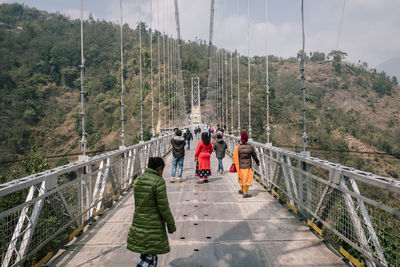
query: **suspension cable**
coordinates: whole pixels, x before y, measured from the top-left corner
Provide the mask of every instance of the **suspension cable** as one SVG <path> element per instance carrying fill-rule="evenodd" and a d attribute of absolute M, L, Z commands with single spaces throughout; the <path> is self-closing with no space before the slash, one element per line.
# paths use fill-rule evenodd
<path fill-rule="evenodd" d="M 302 49 L 301 68 L 300 68 L 302 83 L 302 89 L 301 87 L 302 93 L 302 106 L 303 122 L 303 126 L 302 145 L 303 151 L 306 151 L 307 144 L 306 125 L 306 115 L 305 94 L 305 89 L 306 91 L 305 84 L 305 42 L 304 21 L 304 0 L 302 0 L 301 5 L 301 10 L 302 30 Z"/>
<path fill-rule="evenodd" d="M 266 100 L 267 104 L 266 109 L 266 126 L 267 144 L 270 144 L 270 124 L 269 115 L 270 109 L 269 104 L 269 93 L 270 95 L 269 86 L 269 67 L 268 48 L 268 0 L 265 0 L 265 42 L 266 72 Z"/>
<path fill-rule="evenodd" d="M 240 135 L 241 131 L 241 111 L 240 94 L 240 53 L 237 53 L 237 87 L 238 93 L 237 91 L 238 97 L 237 95 L 238 111 L 238 135 Z"/>
<path fill-rule="evenodd" d="M 125 146 L 125 134 L 124 128 L 125 130 L 124 122 L 125 124 L 124 111 L 124 93 L 125 89 L 124 80 L 124 72 L 123 53 L 123 21 L 122 4 L 122 0 L 120 0 L 120 48 L 121 56 L 120 54 L 121 60 L 121 95 L 120 99 L 121 107 L 121 146 Z"/>
<path fill-rule="evenodd" d="M 174 43 L 174 51 L 175 51 L 174 55 L 174 59 L 175 63 L 174 64 L 175 68 L 174 77 L 174 112 L 175 126 L 176 128 L 179 124 L 178 123 L 178 116 L 177 112 L 178 104 L 177 99 L 178 81 L 178 67 L 177 63 L 178 43 L 177 38 Z"/>
<path fill-rule="evenodd" d="M 250 66 L 250 0 L 247 0 L 247 25 L 247 30 L 248 52 L 248 98 L 248 124 L 249 138 L 253 137 L 252 136 L 251 119 L 251 85 Z"/>
<path fill-rule="evenodd" d="M 237 87 L 238 85 L 237 92 L 238 111 L 238 135 L 240 135 L 241 131 L 241 118 L 240 114 L 241 114 L 240 108 L 241 110 L 240 103 L 240 53 L 237 53 Z M 238 16 L 239 14 L 239 0 L 236 0 L 236 10 Z"/>
<path fill-rule="evenodd" d="M 171 129 L 173 126 L 173 41 L 174 39 L 173 32 L 171 32 L 170 43 L 170 82 L 169 86 L 170 90 L 170 119 Z M 172 18 L 173 17 L 170 17 L 170 23 Z"/>
<path fill-rule="evenodd" d="M 166 63 L 165 44 L 165 7 L 163 10 L 163 96 L 164 100 L 163 102 L 165 111 L 164 114 L 164 130 L 166 130 L 167 126 L 167 106 L 166 85 Z"/>
<path fill-rule="evenodd" d="M 224 85 L 223 80 L 223 50 L 221 47 L 220 54 L 220 58 L 219 56 L 220 64 L 220 96 L 219 100 L 220 104 L 220 122 L 219 120 L 220 128 L 223 123 L 223 118 L 224 114 L 223 113 L 223 89 Z"/>
<path fill-rule="evenodd" d="M 231 112 L 231 131 L 233 135 L 234 127 L 234 114 L 233 92 L 233 75 L 232 77 L 233 71 L 232 65 L 233 61 L 233 52 L 231 52 L 230 69 L 230 84 L 231 92 L 230 90 L 231 96 L 230 110 Z"/>
<path fill-rule="evenodd" d="M 171 34 L 172 36 L 172 41 L 171 48 L 172 52 L 171 61 L 171 80 L 172 102 L 172 113 L 171 111 L 172 119 L 172 125 L 175 126 L 175 79 L 174 75 L 175 69 L 174 71 L 175 63 L 175 42 L 173 34 Z"/>
<path fill-rule="evenodd" d="M 81 40 L 81 63 L 80 67 L 81 83 L 81 113 L 82 129 L 81 148 L 84 156 L 86 155 L 86 151 L 87 145 L 86 137 L 87 135 L 85 125 L 85 101 L 84 80 L 84 74 L 85 62 L 83 48 L 83 0 L 81 0 L 81 9 L 80 20 Z"/>
<path fill-rule="evenodd" d="M 230 64 L 230 80 L 231 98 L 230 104 L 231 122 L 231 134 L 235 133 L 234 132 L 234 111 L 233 92 L 233 53 L 231 50 L 230 57 L 231 55 Z M 232 42 L 233 44 L 233 35 L 232 30 L 233 32 L 233 27 L 230 27 L 229 33 L 230 37 L 230 39 Z M 233 15 L 233 9 L 231 9 L 231 5 L 227 5 L 230 7 L 228 14 Z"/>
<path fill-rule="evenodd" d="M 341 35 L 342 27 L 343 20 L 346 3 L 346 0 L 343 0 L 343 4 L 341 16 L 339 25 L 338 38 L 337 36 L 336 50 L 340 49 L 339 48 L 339 43 Z"/>
<path fill-rule="evenodd" d="M 140 138 L 141 142 L 145 141 L 143 139 L 143 90 L 142 71 L 142 23 L 140 15 L 139 17 L 139 28 L 138 26 L 139 34 L 139 68 L 140 76 L 139 80 L 140 84 Z M 139 2 L 140 8 L 139 6 L 139 10 L 141 10 L 142 2 L 142 0 L 140 0 Z"/>
<path fill-rule="evenodd" d="M 170 83 L 170 39 L 169 32 L 167 32 L 166 41 L 166 49 L 167 63 L 166 61 L 167 67 L 166 65 L 167 73 L 167 81 L 166 79 L 167 89 L 166 87 L 167 95 L 166 101 L 167 107 L 167 113 L 166 111 L 167 119 L 167 128 L 170 129 Z M 166 16 L 166 20 L 167 24 L 168 25 L 170 21 L 169 6 L 169 0 L 167 0 Z"/>
<path fill-rule="evenodd" d="M 219 121 L 219 86 L 219 75 L 220 69 L 219 64 L 220 60 L 220 54 L 219 50 L 216 50 L 216 63 L 215 61 L 216 69 L 216 96 L 215 100 L 216 114 L 216 118 L 217 124 Z"/>
<path fill-rule="evenodd" d="M 160 53 L 160 18 L 159 5 L 161 0 L 157 0 L 157 26 L 158 30 L 157 37 L 157 62 L 158 68 L 157 66 L 158 80 L 158 122 L 159 134 L 161 135 L 161 89 L 161 80 Z"/>
<path fill-rule="evenodd" d="M 212 50 L 213 44 L 212 46 L 213 37 L 214 17 L 214 10 L 215 0 L 211 0 L 210 15 L 209 37 L 208 54 L 208 83 L 206 99 L 206 109 L 204 110 L 211 109 L 210 92 L 211 87 L 212 71 L 212 64 L 213 66 L 212 57 Z M 210 115 L 206 120 L 206 124 L 210 124 Z"/>
<path fill-rule="evenodd" d="M 152 135 L 153 139 L 155 137 L 154 118 L 154 96 L 153 77 L 153 40 L 152 18 L 152 0 L 149 1 L 150 6 L 150 10 L 149 14 L 150 18 L 150 62 L 150 77 L 151 97 L 151 127 Z"/>
<path fill-rule="evenodd" d="M 224 63 L 225 69 L 225 121 L 224 128 L 228 127 L 229 118 L 228 99 L 228 61 L 228 54 L 226 50 L 225 52 L 225 59 Z"/>
<path fill-rule="evenodd" d="M 177 34 L 178 46 L 177 52 L 178 66 L 178 75 L 177 79 L 180 87 L 182 91 L 183 107 L 183 114 L 182 114 L 184 117 L 185 125 L 188 125 L 188 117 L 186 113 L 186 99 L 184 87 L 184 83 L 182 69 L 182 52 L 181 37 L 180 30 L 179 13 L 178 0 L 174 0 L 175 10 L 175 17 Z"/>

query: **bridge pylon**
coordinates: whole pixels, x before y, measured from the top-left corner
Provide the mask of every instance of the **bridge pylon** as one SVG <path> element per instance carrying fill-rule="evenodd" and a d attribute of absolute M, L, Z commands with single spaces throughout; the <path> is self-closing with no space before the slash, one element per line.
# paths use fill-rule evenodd
<path fill-rule="evenodd" d="M 197 126 L 202 124 L 201 116 L 201 112 L 200 91 L 200 78 L 198 77 L 192 77 L 191 80 L 191 96 L 192 94 L 191 101 L 191 128 L 193 129 L 194 126 Z"/>

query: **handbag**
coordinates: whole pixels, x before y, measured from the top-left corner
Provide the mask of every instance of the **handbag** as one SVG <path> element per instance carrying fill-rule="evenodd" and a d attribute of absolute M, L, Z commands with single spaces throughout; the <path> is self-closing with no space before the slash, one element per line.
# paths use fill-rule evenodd
<path fill-rule="evenodd" d="M 237 172 L 235 164 L 236 163 L 232 163 L 231 167 L 230 168 L 230 172 L 233 173 Z"/>

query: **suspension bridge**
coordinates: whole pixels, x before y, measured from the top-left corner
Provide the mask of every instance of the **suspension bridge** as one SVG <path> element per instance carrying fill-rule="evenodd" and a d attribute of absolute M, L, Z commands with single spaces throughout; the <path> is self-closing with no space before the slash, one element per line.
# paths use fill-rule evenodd
<path fill-rule="evenodd" d="M 81 121 L 82 127 L 81 144 L 82 154 L 75 162 L 0 185 L 0 200 L 9 200 L 10 205 L 0 210 L 0 221 L 2 237 L 0 252 L 1 266 L 22 266 L 29 259 L 35 258 L 35 266 L 49 265 L 54 266 L 129 266 L 137 262 L 138 256 L 126 250 L 126 236 L 132 220 L 134 205 L 132 190 L 134 179 L 146 170 L 147 159 L 152 156 L 161 156 L 167 161 L 166 176 L 171 166 L 170 143 L 172 127 L 191 128 L 199 126 L 205 131 L 207 125 L 224 125 L 229 133 L 224 135 L 230 156 L 240 140 L 237 136 L 243 128 L 252 135 L 250 31 L 247 32 L 248 50 L 247 61 L 248 99 L 248 114 L 241 114 L 240 94 L 234 99 L 233 73 L 236 62 L 239 67 L 240 55 L 216 48 L 213 43 L 215 0 L 210 0 L 210 16 L 207 89 L 205 98 L 201 97 L 199 77 L 184 77 L 183 72 L 178 0 L 168 5 L 170 18 L 174 17 L 177 32 L 169 39 L 164 32 L 164 21 L 160 24 L 159 5 L 155 11 L 153 0 L 148 1 L 150 16 L 157 14 L 157 26 L 164 34 L 157 34 L 157 60 L 153 60 L 153 42 L 150 42 L 151 140 L 144 141 L 143 102 L 142 23 L 139 23 L 140 143 L 131 145 L 126 144 L 124 101 L 125 94 L 123 48 L 123 4 L 120 0 L 121 74 L 121 145 L 119 149 L 91 157 L 87 156 L 87 142 L 85 102 L 85 74 L 83 4 L 81 0 Z M 171 252 L 160 257 L 160 266 L 343 266 L 350 264 L 357 266 L 400 266 L 400 254 L 395 242 L 400 232 L 400 211 L 388 204 L 380 202 L 376 195 L 384 192 L 398 200 L 400 196 L 400 181 L 312 157 L 307 149 L 305 68 L 304 61 L 305 42 L 303 1 L 301 1 L 303 52 L 300 69 L 302 85 L 302 152 L 294 152 L 274 146 L 270 141 L 268 59 L 266 55 L 265 88 L 267 113 L 265 129 L 267 143 L 251 141 L 262 164 L 254 167 L 256 181 L 251 190 L 254 198 L 244 199 L 237 193 L 236 174 L 212 175 L 209 184 L 196 184 L 193 150 L 187 152 L 184 165 L 184 183 L 168 184 L 167 191 L 173 214 L 177 222 L 177 232 L 170 236 Z M 190 115 L 187 111 L 184 78 L 191 80 Z M 153 80 L 153 70 L 155 66 L 164 73 Z M 248 127 L 243 127 L 240 119 L 247 115 Z M 226 168 L 233 162 L 228 156 L 223 162 Z M 247 0 L 247 17 L 250 22 L 250 1 Z M 212 170 L 216 170 L 216 159 L 212 156 Z M 161 94 L 171 96 L 162 101 Z M 151 41 L 153 25 L 150 17 Z M 233 108 L 237 101 L 237 117 Z M 237 81 L 237 91 L 243 90 Z M 207 112 L 212 106 L 216 112 Z M 268 18 L 266 1 L 266 23 Z M 169 108 L 163 110 L 161 104 Z"/>

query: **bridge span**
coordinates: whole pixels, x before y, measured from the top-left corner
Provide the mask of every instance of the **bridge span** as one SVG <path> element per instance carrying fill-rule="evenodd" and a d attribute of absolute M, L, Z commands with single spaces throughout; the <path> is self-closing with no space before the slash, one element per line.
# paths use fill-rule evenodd
<path fill-rule="evenodd" d="M 243 199 L 237 192 L 238 188 L 236 174 L 213 175 L 209 184 L 198 184 L 194 174 L 193 150 L 187 152 L 184 171 L 185 183 L 168 184 L 168 193 L 173 213 L 177 221 L 177 232 L 171 235 L 172 252 L 160 258 L 162 266 L 328 266 L 343 265 L 342 256 L 356 266 L 400 266 L 399 248 L 396 244 L 400 238 L 398 201 L 400 193 L 400 182 L 393 179 L 376 175 L 258 142 L 248 141 L 254 146 L 261 163 L 259 167 L 254 166 L 257 181 L 251 189 L 252 199 Z M 169 155 L 171 134 L 93 157 L 82 157 L 75 162 L 0 185 L 0 199 L 2 203 L 0 214 L 0 253 L 2 267 L 32 264 L 36 267 L 48 264 L 55 266 L 128 266 L 136 262 L 138 256 L 125 249 L 126 235 L 131 223 L 134 207 L 132 189 L 134 179 L 145 170 L 149 156 L 160 156 L 166 158 L 167 166 L 164 176 L 168 180 L 171 160 Z M 224 135 L 230 155 L 240 139 L 231 135 Z M 230 166 L 232 160 L 228 156 L 225 160 L 226 169 Z M 216 170 L 216 161 L 213 154 L 211 167 Z M 322 240 L 330 241 L 332 252 L 326 246 Z M 381 202 L 389 197 L 394 201 Z"/>
<path fill-rule="evenodd" d="M 216 174 L 217 164 L 215 155 L 211 155 L 213 175 L 208 184 L 198 184 L 198 179 L 194 175 L 195 168 L 194 159 L 194 149 L 185 152 L 184 173 L 185 183 L 170 183 L 171 155 L 165 158 L 167 165 L 164 173 L 171 209 L 176 221 L 177 231 L 170 236 L 171 253 L 159 256 L 159 266 L 320 266 L 346 266 L 340 257 L 329 250 L 322 240 L 314 234 L 286 208 L 280 204 L 263 186 L 255 181 L 250 190 L 253 197 L 245 200 L 238 193 L 237 175 L 228 172 L 223 175 Z M 139 255 L 126 250 L 126 242 L 127 234 L 133 218 L 134 206 L 133 190 L 130 190 L 99 220 L 93 223 L 83 235 L 69 245 L 68 249 L 53 261 L 49 266 L 132 266 L 138 261 Z M 231 164 L 233 160 L 229 157 L 225 157 L 224 164 L 226 170 Z"/>

